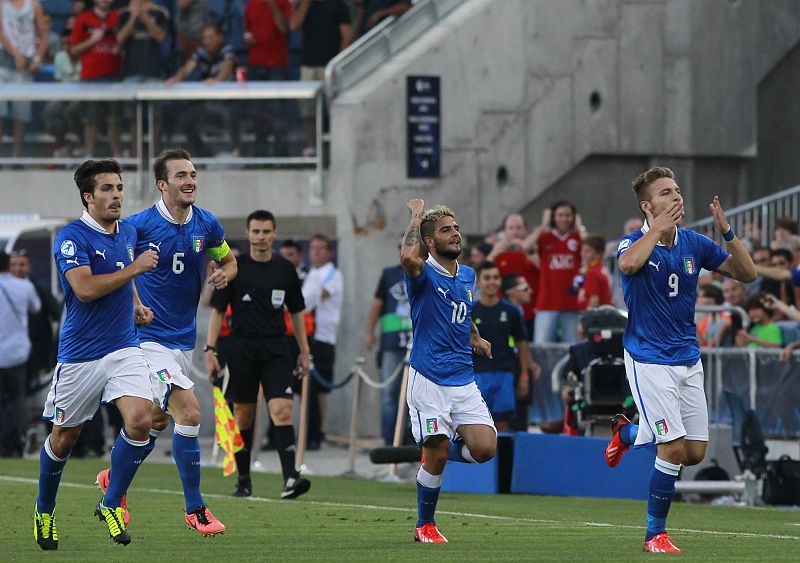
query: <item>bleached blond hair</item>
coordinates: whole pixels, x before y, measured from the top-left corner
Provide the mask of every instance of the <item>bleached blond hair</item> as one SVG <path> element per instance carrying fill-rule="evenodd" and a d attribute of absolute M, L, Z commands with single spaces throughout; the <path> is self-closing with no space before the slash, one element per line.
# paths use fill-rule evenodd
<path fill-rule="evenodd" d="M 420 227 L 420 232 L 423 242 L 426 236 L 427 237 L 433 236 L 433 234 L 436 222 L 444 217 L 449 217 L 456 218 L 453 212 L 447 205 L 440 204 L 426 210 L 425 209 Z"/>

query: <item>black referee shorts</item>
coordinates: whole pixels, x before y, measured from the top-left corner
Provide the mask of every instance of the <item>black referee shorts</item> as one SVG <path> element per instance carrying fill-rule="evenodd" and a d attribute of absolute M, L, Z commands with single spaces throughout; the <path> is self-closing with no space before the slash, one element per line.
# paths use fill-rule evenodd
<path fill-rule="evenodd" d="M 226 354 L 230 377 L 226 398 L 235 403 L 257 403 L 259 384 L 263 387 L 266 401 L 277 398 L 293 399 L 291 387 L 296 378 L 293 373 L 295 363 L 291 358 L 285 337 L 267 338 L 248 338 L 233 334 L 226 339 Z"/>

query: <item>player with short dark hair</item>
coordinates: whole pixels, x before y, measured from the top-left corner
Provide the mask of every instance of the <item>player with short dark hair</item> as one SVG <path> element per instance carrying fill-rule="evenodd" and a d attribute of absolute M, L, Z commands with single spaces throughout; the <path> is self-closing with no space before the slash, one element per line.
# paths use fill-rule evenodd
<path fill-rule="evenodd" d="M 494 263 L 486 262 L 476 271 L 479 293 L 479 302 L 474 305 L 472 312 L 472 319 L 483 337 L 491 344 L 492 358 L 486 358 L 477 354 L 473 355 L 473 361 L 476 383 L 488 407 L 498 431 L 505 432 L 509 430 L 509 420 L 514 416 L 517 390 L 520 396 L 525 396 L 529 393 L 530 375 L 538 377 L 538 366 L 531 360 L 527 343 L 528 339 L 518 307 L 498 295 L 501 285 L 500 271 Z M 533 366 L 534 374 L 529 373 L 529 366 Z"/>
<path fill-rule="evenodd" d="M 198 186 L 197 173 L 187 150 L 176 149 L 163 152 L 154 161 L 154 176 L 161 198 L 157 204 L 123 221 L 133 226 L 137 233 L 136 255 L 155 249 L 161 259 L 158 268 L 137 279 L 136 286 L 142 302 L 153 308 L 155 319 L 139 330 L 142 351 L 151 369 L 150 378 L 153 394 L 153 419 L 149 442 L 145 448 L 144 458 L 154 449 L 158 437 L 168 424 L 168 414 L 174 421 L 172 452 L 183 486 L 185 501 L 185 520 L 188 526 L 207 536 L 223 532 L 226 528 L 208 509 L 200 491 L 200 449 L 198 437 L 200 426 L 200 408 L 193 391 L 194 384 L 191 377 L 196 336 L 196 313 L 206 269 L 206 257 L 221 265 L 217 269 L 214 265 L 208 283 L 223 289 L 237 274 L 236 260 L 226 243 L 223 227 L 211 213 L 194 205 Z M 107 468 L 98 474 L 97 482 L 104 491 L 109 479 Z M 124 505 L 127 519 L 127 501 Z"/>
<path fill-rule="evenodd" d="M 716 228 L 725 238 L 728 253 L 705 236 L 678 227 L 684 216 L 684 204 L 681 190 L 669 168 L 653 167 L 634 179 L 634 189 L 639 207 L 646 220 L 641 230 L 622 236 L 617 253 L 624 295 L 629 314 L 623 340 L 627 377 L 642 420 L 639 427 L 630 424 L 624 416 L 618 415 L 613 426 L 613 437 L 606 451 L 606 461 L 614 467 L 629 445 L 655 444 L 657 448 L 656 464 L 650 474 L 647 525 L 644 547 L 645 552 L 679 552 L 666 531 L 666 519 L 675 491 L 675 483 L 682 465 L 695 465 L 704 459 L 708 441 L 708 416 L 702 366 L 694 321 L 698 276 L 701 269 L 714 270 L 743 282 L 755 280 L 756 269 L 743 243 L 737 238 L 722 209 L 718 196 L 714 197 L 709 207 Z"/>
<path fill-rule="evenodd" d="M 476 384 L 471 353 L 491 357 L 491 344 L 481 337 L 470 316 L 473 305 L 474 272 L 470 267 L 459 264 L 457 260 L 461 252 L 462 236 L 452 211 L 443 204 L 425 211 L 423 199 L 412 199 L 406 204 L 412 216 L 401 245 L 401 259 L 411 311 L 413 334 L 413 344 L 410 361 L 407 397 L 414 438 L 422 450 L 422 464 L 417 475 L 418 519 L 414 535 L 415 541 L 430 543 L 447 543 L 447 539 L 439 532 L 434 519 L 444 468 L 448 459 L 461 462 L 482 463 L 494 457 L 496 449 L 496 431 L 491 416 Z M 421 259 L 420 252 L 423 242 L 429 253 L 427 260 Z"/>
<path fill-rule="evenodd" d="M 310 355 L 303 313 L 305 307 L 300 282 L 293 264 L 271 250 L 278 233 L 274 215 L 268 211 L 258 210 L 247 216 L 246 233 L 250 244 L 249 253 L 239 258 L 237 278 L 225 288 L 216 290 L 211 298 L 212 312 L 209 322 L 205 359 L 209 376 L 219 370 L 215 349 L 222 317 L 230 304 L 232 311 L 232 333 L 226 340 L 230 377 L 226 398 L 234 403 L 234 415 L 244 442 L 244 448 L 235 454 L 238 482 L 233 496 L 246 497 L 252 494 L 250 470 L 254 415 L 260 385 L 263 391 L 274 427 L 274 444 L 280 459 L 284 480 L 281 498 L 294 498 L 308 491 L 311 483 L 299 474 L 295 466 L 295 437 L 293 425 L 293 394 L 294 372 L 303 377 L 309 374 Z M 288 309 L 300 352 L 295 368 L 285 336 L 284 306 Z"/>
<path fill-rule="evenodd" d="M 34 537 L 42 549 L 53 550 L 59 547 L 54 513 L 57 492 L 64 466 L 85 422 L 93 417 L 101 402 L 114 402 L 122 415 L 124 426 L 116 440 L 111 455 L 112 474 L 107 490 L 94 512 L 107 526 L 110 537 L 115 543 L 126 545 L 131 541 L 120 503 L 138 468 L 148 437 L 152 399 L 148 366 L 141 351 L 134 322 L 148 322 L 153 313 L 136 300 L 132 279 L 157 267 L 159 255 L 150 249 L 134 259 L 136 232 L 133 227 L 119 221 L 123 197 L 121 168 L 115 160 L 88 160 L 78 168 L 74 176 L 85 210 L 81 218 L 63 228 L 56 237 L 53 252 L 64 290 L 65 314 L 59 341 L 58 359 L 51 388 L 45 403 L 43 417 L 53 423 L 52 433 L 46 438 L 40 456 L 39 492 L 34 513 Z"/>

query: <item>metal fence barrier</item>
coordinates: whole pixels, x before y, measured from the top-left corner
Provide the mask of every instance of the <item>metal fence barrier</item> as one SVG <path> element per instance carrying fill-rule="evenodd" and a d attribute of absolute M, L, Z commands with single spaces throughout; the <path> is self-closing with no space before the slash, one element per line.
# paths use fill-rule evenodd
<path fill-rule="evenodd" d="M 705 388 L 709 411 L 709 423 L 731 424 L 731 415 L 723 396 L 724 389 L 734 391 L 742 397 L 747 407 L 755 410 L 767 439 L 800 439 L 800 354 L 796 354 L 786 363 L 779 361 L 780 349 L 752 348 L 702 348 L 701 353 L 705 374 Z M 561 381 L 552 378 L 554 368 L 569 350 L 569 345 L 561 344 L 531 345 L 532 356 L 542 366 L 542 377 L 532 385 L 532 404 L 530 420 L 534 424 L 563 417 L 564 407 L 560 395 Z"/>
<path fill-rule="evenodd" d="M 26 83 L 0 84 L 0 102 L 33 103 L 33 119 L 26 127 L 21 157 L 0 157 L 0 166 L 29 167 L 74 167 L 90 157 L 112 156 L 125 166 L 135 167 L 139 175 L 139 185 L 144 186 L 150 163 L 158 150 L 172 146 L 185 146 L 193 153 L 193 162 L 200 168 L 307 167 L 316 169 L 317 189 L 322 190 L 323 152 L 323 96 L 320 82 L 304 81 L 221 83 L 183 82 L 166 87 L 161 81 L 149 83 Z M 303 129 L 300 104 L 313 105 L 316 138 L 310 139 L 311 132 Z M 86 125 L 98 125 L 98 138 L 92 154 L 85 154 L 91 143 L 85 142 Z M 67 151 L 54 155 L 55 134 L 63 135 Z M 107 134 L 108 124 L 114 125 L 115 136 Z M 118 151 L 113 150 L 112 144 L 119 145 Z"/>

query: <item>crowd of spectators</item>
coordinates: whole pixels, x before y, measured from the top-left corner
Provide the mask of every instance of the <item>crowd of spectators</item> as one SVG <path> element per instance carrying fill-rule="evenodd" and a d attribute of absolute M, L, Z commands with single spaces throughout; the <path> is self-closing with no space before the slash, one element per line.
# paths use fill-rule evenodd
<path fill-rule="evenodd" d="M 389 16 L 400 15 L 412 7 L 408 0 L 204 0 L 0 0 L 0 79 L 6 83 L 38 80 L 174 84 L 186 80 L 212 82 L 236 80 L 245 81 L 321 80 L 325 65 L 350 43 Z M 134 108 L 111 103 L 77 105 L 64 102 L 51 102 L 43 114 L 44 127 L 55 139 L 51 150 L 55 156 L 94 155 L 97 148 L 97 123 L 103 122 L 111 156 L 135 155 L 137 136 Z M 230 131 L 230 146 L 223 147 L 226 151 L 239 152 L 239 127 L 252 125 L 257 147 L 264 147 L 262 156 L 289 156 L 287 133 L 296 123 L 305 139 L 304 155 L 314 155 L 316 108 L 313 101 L 304 102 L 297 108 L 284 101 L 232 104 L 236 109 L 222 113 L 222 123 L 211 123 L 219 130 Z M 6 117 L 12 122 L 12 156 L 21 157 L 26 125 L 32 121 L 31 102 L 13 102 L 0 104 L 0 134 Z M 203 141 L 203 131 L 197 128 L 197 112 L 209 108 L 195 105 L 174 129 L 190 122 L 196 129 L 186 132 L 189 148 L 198 157 L 216 153 Z M 162 125 L 160 117 L 170 109 L 161 106 L 156 115 L 156 139 L 172 132 Z M 130 146 L 121 145 L 123 126 Z"/>
<path fill-rule="evenodd" d="M 576 207 L 570 202 L 558 201 L 545 210 L 540 224 L 530 233 L 526 220 L 518 213 L 509 214 L 504 218 L 500 229 L 475 242 L 462 259 L 477 269 L 486 261 L 493 261 L 503 273 L 503 297 L 519 304 L 524 316 L 526 327 L 534 343 L 573 342 L 578 340 L 577 321 L 580 312 L 608 304 L 624 308 L 619 275 L 615 275 L 617 240 L 607 241 L 585 228 Z M 772 240 L 767 246 L 761 244 L 761 230 L 755 222 L 744 228 L 743 238 L 758 268 L 759 276 L 753 283 L 745 284 L 712 272 L 701 272 L 697 298 L 698 311 L 696 319 L 698 341 L 705 347 L 731 347 L 735 346 L 784 348 L 783 359 L 788 360 L 791 351 L 800 347 L 800 317 L 795 308 L 800 301 L 800 291 L 792 282 L 792 271 L 800 265 L 800 236 L 797 222 L 788 216 L 776 219 Z M 643 227 L 641 218 L 629 218 L 622 227 L 626 234 Z M 735 308 L 728 311 L 704 310 L 715 307 Z"/>

